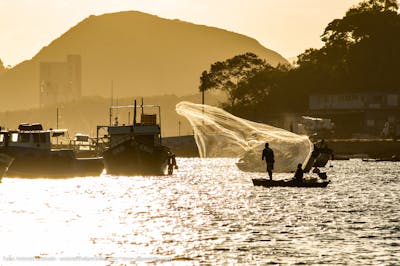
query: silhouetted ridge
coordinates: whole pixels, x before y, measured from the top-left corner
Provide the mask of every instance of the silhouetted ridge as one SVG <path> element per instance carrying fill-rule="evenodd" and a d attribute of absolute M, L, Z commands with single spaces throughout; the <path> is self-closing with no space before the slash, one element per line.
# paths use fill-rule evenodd
<path fill-rule="evenodd" d="M 198 91 L 200 72 L 209 68 L 210 64 L 247 52 L 253 52 L 273 65 L 287 62 L 281 55 L 262 46 L 255 40 L 240 34 L 212 27 L 194 24 L 178 20 L 166 19 L 136 11 L 126 11 L 95 16 L 89 16 L 43 48 L 33 58 L 18 65 L 0 77 L 0 87 L 3 94 L 0 100 L 0 110 L 18 109 L 37 106 L 39 97 L 39 63 L 46 61 L 65 61 L 68 54 L 80 54 L 82 59 L 82 95 L 97 95 L 105 97 L 110 96 L 110 83 L 114 82 L 114 95 L 120 97 L 129 97 L 133 95 L 158 95 L 166 93 L 181 95 L 191 94 Z"/>

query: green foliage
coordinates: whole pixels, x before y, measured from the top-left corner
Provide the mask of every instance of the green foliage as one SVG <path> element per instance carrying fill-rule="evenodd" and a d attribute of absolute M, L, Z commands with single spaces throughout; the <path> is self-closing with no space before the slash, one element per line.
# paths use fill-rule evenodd
<path fill-rule="evenodd" d="M 399 90 L 400 86 L 396 78 L 400 63 L 400 17 L 398 13 L 398 5 L 396 0 L 367 0 L 348 10 L 342 19 L 336 19 L 329 23 L 321 37 L 325 44 L 320 50 L 310 49 L 300 55 L 298 63 L 300 72 L 305 73 L 303 84 L 307 84 L 309 93 L 318 91 L 332 93 L 346 91 L 350 91 Z M 311 83 L 304 80 L 311 77 Z"/>
<path fill-rule="evenodd" d="M 393 91 L 400 92 L 400 83 L 397 78 L 400 67 L 400 18 L 397 0 L 366 0 L 349 9 L 342 19 L 336 19 L 329 23 L 321 37 L 325 45 L 320 49 L 309 49 L 298 56 L 297 66 L 292 68 L 281 66 L 274 68 L 252 54 L 240 55 L 222 62 L 217 62 L 212 65 L 209 72 L 204 71 L 201 77 L 200 90 L 216 89 L 226 91 L 229 97 L 229 102 L 225 104 L 224 108 L 233 113 L 241 116 L 259 120 L 266 114 L 285 112 L 301 112 L 306 110 L 308 105 L 308 98 L 310 94 L 354 92 Z"/>
<path fill-rule="evenodd" d="M 227 106 L 232 108 L 236 105 L 238 100 L 242 98 L 246 93 L 245 89 L 245 85 L 249 79 L 253 77 L 257 72 L 261 71 L 267 67 L 271 67 L 266 62 L 253 53 L 247 53 L 240 55 L 238 55 L 225 61 L 212 64 L 209 71 L 203 71 L 203 72 L 200 78 L 200 91 L 215 90 L 219 90 L 223 91 L 227 94 L 229 102 Z"/>
<path fill-rule="evenodd" d="M 287 101 L 282 101 L 282 98 L 285 98 L 283 86 L 282 86 L 288 72 L 288 68 L 280 65 L 275 68 L 266 64 L 265 68 L 258 71 L 250 78 L 241 84 L 237 91 L 237 95 L 238 99 L 235 106 L 225 106 L 225 108 L 232 113 L 245 117 L 259 120 L 266 116 L 265 114 L 273 112 L 280 111 Z"/>
<path fill-rule="evenodd" d="M 13 67 L 10 65 L 4 66 L 4 64 L 0 58 L 0 75 L 3 74 L 11 69 Z"/>
<path fill-rule="evenodd" d="M 0 60 L 0 75 L 6 71 L 6 69 L 1 59 Z"/>

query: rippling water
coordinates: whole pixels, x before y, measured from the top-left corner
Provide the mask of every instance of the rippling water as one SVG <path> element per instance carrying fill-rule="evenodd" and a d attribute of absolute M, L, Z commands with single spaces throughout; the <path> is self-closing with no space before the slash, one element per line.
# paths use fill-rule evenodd
<path fill-rule="evenodd" d="M 1 218 L 0 223 L 0 265 L 128 265 L 145 263 L 184 265 L 215 264 L 359 264 L 400 264 L 400 163 L 367 163 L 360 160 L 334 161 L 327 172 L 332 182 L 326 189 L 316 188 L 273 188 L 253 187 L 251 179 L 264 175 L 238 171 L 232 159 L 221 159 L 177 158 L 180 169 L 171 176 L 143 177 L 115 177 L 107 176 L 58 180 L 38 179 L 4 179 L 0 187 Z M 285 175 L 275 175 L 281 179 Z"/>

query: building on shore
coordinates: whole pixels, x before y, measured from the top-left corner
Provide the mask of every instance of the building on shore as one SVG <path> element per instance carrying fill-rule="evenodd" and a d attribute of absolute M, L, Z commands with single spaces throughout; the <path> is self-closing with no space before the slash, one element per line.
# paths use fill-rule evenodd
<path fill-rule="evenodd" d="M 371 92 L 371 93 L 326 94 L 314 95 L 309 95 L 309 115 L 331 119 L 335 126 L 335 136 L 340 137 L 396 137 L 400 136 L 400 94 L 394 93 Z"/>
<path fill-rule="evenodd" d="M 40 92 L 39 101 L 40 107 L 62 103 L 79 99 L 82 93 L 81 84 L 81 55 L 67 55 L 67 62 L 40 62 L 40 75 L 39 80 Z"/>

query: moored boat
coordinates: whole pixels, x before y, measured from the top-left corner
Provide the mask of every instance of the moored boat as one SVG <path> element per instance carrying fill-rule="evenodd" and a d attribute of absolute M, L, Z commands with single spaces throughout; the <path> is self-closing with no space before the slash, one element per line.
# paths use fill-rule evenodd
<path fill-rule="evenodd" d="M 394 155 L 390 157 L 380 158 L 363 158 L 362 161 L 365 162 L 398 162 L 400 161 L 400 157 L 395 155 Z"/>
<path fill-rule="evenodd" d="M 287 180 L 272 180 L 261 178 L 259 179 L 252 179 L 253 184 L 254 186 L 275 187 L 306 187 L 304 188 L 311 187 L 316 187 L 323 188 L 327 187 L 330 182 L 331 181 L 323 181 L 313 180 L 307 181 L 309 180 L 298 181 L 293 179 Z"/>
<path fill-rule="evenodd" d="M 58 137 L 65 134 L 67 130 L 62 130 L 54 129 L 44 130 L 40 124 L 21 124 L 17 130 L 6 130 L 0 131 L 0 152 L 13 158 L 14 160 L 6 172 L 6 177 L 15 177 L 34 178 L 38 177 L 47 178 L 57 178 L 89 176 L 96 176 L 100 175 L 104 168 L 102 158 L 98 157 L 90 158 L 76 158 L 73 149 L 65 148 L 59 148 L 55 149 L 52 141 L 52 137 Z"/>
<path fill-rule="evenodd" d="M 134 105 L 124 106 L 114 106 L 110 108 L 110 126 L 97 126 L 97 142 L 104 160 L 105 167 L 107 174 L 114 175 L 157 175 L 172 174 L 173 169 L 176 165 L 173 155 L 168 147 L 162 145 L 160 120 L 157 124 L 157 118 L 160 119 L 160 107 L 155 105 L 144 105 L 136 106 L 136 100 Z M 133 119 L 132 124 L 120 125 L 117 122 L 111 125 L 112 110 L 126 108 L 133 109 Z M 153 113 L 148 115 L 144 113 L 144 108 L 158 111 L 158 115 Z M 106 130 L 106 138 L 99 138 L 99 130 Z M 139 111 L 141 112 L 140 121 L 137 121 L 136 116 Z"/>

